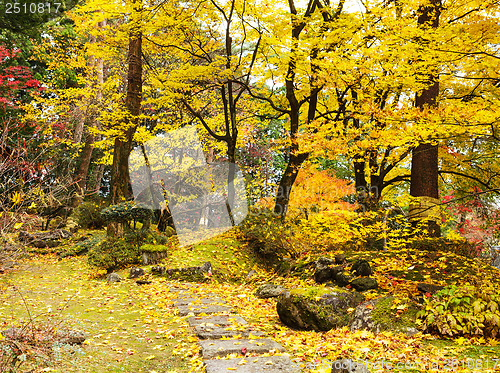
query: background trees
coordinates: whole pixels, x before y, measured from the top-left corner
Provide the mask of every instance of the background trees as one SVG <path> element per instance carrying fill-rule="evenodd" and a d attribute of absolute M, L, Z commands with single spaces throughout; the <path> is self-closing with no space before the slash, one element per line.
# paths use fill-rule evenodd
<path fill-rule="evenodd" d="M 304 162 L 310 161 L 304 172 L 311 172 L 311 164 L 333 165 L 333 170 L 320 166 L 315 180 L 330 181 L 322 171 L 343 175 L 358 191 L 356 198 L 359 209 L 377 210 L 383 201 L 395 203 L 395 198 L 408 208 L 409 196 L 434 198 L 433 203 L 451 182 L 463 193 L 497 188 L 499 167 L 494 155 L 498 146 L 499 95 L 497 2 L 375 2 L 358 6 L 342 1 L 334 3 L 312 0 L 302 6 L 292 1 L 254 4 L 245 0 L 199 2 L 164 1 L 155 5 L 141 1 L 118 3 L 95 0 L 83 3 L 64 18 L 52 16 L 34 56 L 44 68 L 43 81 L 45 92 L 24 108 L 24 119 L 41 128 L 40 141 L 51 143 L 60 138 L 59 151 L 51 154 L 60 161 L 50 171 L 72 170 L 73 206 L 81 202 L 81 196 L 94 194 L 101 181 L 111 184 L 109 191 L 113 203 L 131 197 L 128 181 L 128 153 L 151 137 L 190 124 L 197 125 L 208 161 L 226 159 L 241 166 L 247 177 L 252 202 L 262 197 L 275 198 L 274 211 L 285 218 L 293 185 Z M 8 91 L 10 95 L 23 90 L 12 86 Z M 259 188 L 250 190 L 257 181 Z"/>

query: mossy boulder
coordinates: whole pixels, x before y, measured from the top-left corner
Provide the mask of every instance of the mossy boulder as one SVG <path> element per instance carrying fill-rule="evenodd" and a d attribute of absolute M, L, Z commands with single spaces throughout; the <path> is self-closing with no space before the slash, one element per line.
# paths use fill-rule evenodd
<path fill-rule="evenodd" d="M 328 331 L 328 330 L 348 325 L 350 320 L 348 308 L 354 308 L 365 299 L 361 294 L 344 289 L 336 288 L 313 287 L 311 288 L 300 288 L 283 292 L 279 297 L 277 303 L 277 310 L 280 320 L 286 325 L 292 328 L 302 330 Z"/>
<path fill-rule="evenodd" d="M 377 333 L 389 330 L 398 333 L 403 333 L 412 335 L 418 332 L 415 322 L 418 310 L 418 306 L 408 300 L 398 298 L 391 296 L 385 296 L 376 299 L 372 299 L 357 306 L 353 315 L 350 327 L 351 330 L 365 329 Z"/>
<path fill-rule="evenodd" d="M 377 289 L 378 287 L 378 283 L 376 279 L 371 277 L 360 277 L 351 281 L 351 287 L 355 289 L 357 291 L 361 292 L 373 289 Z"/>

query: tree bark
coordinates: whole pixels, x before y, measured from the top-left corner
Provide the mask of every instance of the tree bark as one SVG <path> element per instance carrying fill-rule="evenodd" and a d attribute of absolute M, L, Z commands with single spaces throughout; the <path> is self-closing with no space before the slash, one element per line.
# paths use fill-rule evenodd
<path fill-rule="evenodd" d="M 439 198 L 438 183 L 438 146 L 427 143 L 420 143 L 412 152 L 411 180 L 410 191 L 410 195 L 414 197 L 428 197 Z M 426 74 L 424 78 L 428 86 L 416 94 L 415 106 L 420 109 L 437 107 L 437 99 L 439 92 L 439 77 L 438 73 L 435 69 L 428 74 Z M 424 28 L 430 27 L 436 29 L 439 25 L 439 20 L 441 9 L 441 0 L 430 0 L 430 3 L 419 8 L 418 25 Z M 441 234 L 440 227 L 435 221 L 427 220 L 426 223 L 430 237 L 439 237 Z"/>
<path fill-rule="evenodd" d="M 74 183 L 75 191 L 73 195 L 71 203 L 71 207 L 75 208 L 83 202 L 84 197 L 85 193 L 85 189 L 87 178 L 92 156 L 94 139 L 93 135 L 89 133 L 86 138 L 84 147 L 81 153 L 80 158 L 80 162 L 78 167 L 75 171 L 73 178 Z"/>
<path fill-rule="evenodd" d="M 127 127 L 123 130 L 123 136 L 115 137 L 111 178 L 111 200 L 112 204 L 123 202 L 131 198 L 132 194 L 130 180 L 128 159 L 132 148 L 132 141 L 138 122 L 138 117 L 140 113 L 142 94 L 142 35 L 140 30 L 135 29 L 131 31 L 129 39 L 128 64 L 126 106 L 128 114 L 125 122 L 123 122 L 119 125 Z M 112 237 L 121 235 L 124 228 L 122 224 L 112 222 L 108 224 L 107 231 L 107 235 Z"/>

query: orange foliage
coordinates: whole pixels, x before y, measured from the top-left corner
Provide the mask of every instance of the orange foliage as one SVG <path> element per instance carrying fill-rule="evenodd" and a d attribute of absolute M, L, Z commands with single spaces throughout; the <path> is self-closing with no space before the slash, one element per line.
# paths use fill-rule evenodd
<path fill-rule="evenodd" d="M 302 167 L 297 176 L 296 181 L 291 191 L 289 210 L 291 215 L 302 213 L 309 217 L 312 214 L 324 211 L 347 210 L 355 210 L 355 205 L 341 199 L 356 192 L 353 183 L 336 177 L 330 174 L 325 170 L 319 170 L 312 164 L 307 164 Z"/>

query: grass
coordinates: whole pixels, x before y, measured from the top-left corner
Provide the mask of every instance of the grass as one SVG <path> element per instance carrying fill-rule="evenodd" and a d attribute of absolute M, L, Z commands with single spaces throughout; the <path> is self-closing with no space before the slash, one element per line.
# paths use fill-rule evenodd
<path fill-rule="evenodd" d="M 85 345 L 58 350 L 49 366 L 57 371 L 100 372 L 130 371 L 137 372 L 186 372 L 201 367 L 195 340 L 186 326 L 185 320 L 176 316 L 171 304 L 174 294 L 168 290 L 177 283 L 154 277 L 150 285 L 140 286 L 127 280 L 117 284 L 107 284 L 104 280 L 95 278 L 95 273 L 85 265 L 85 256 L 57 261 L 54 256 L 37 256 L 23 268 L 0 278 L 0 286 L 17 283 L 34 314 L 45 313 L 50 305 L 51 311 L 49 321 L 63 320 L 72 327 L 87 331 L 90 337 Z M 461 363 L 475 358 L 475 363 L 489 359 L 490 368 L 476 371 L 492 372 L 491 365 L 495 358 L 500 356 L 500 348 L 494 340 L 468 339 L 442 340 L 420 333 L 414 336 L 385 332 L 376 335 L 365 330 L 352 332 L 345 328 L 326 332 L 298 331 L 289 329 L 281 323 L 276 312 L 276 299 L 257 299 L 253 293 L 261 283 L 272 282 L 291 288 L 315 286 L 322 288 L 311 280 L 314 267 L 308 264 L 321 255 L 332 257 L 339 252 L 326 252 L 304 258 L 297 265 L 293 276 L 280 277 L 268 270 L 248 245 L 242 242 L 234 230 L 196 245 L 171 248 L 167 257 L 159 264 L 171 268 L 181 268 L 200 265 L 207 261 L 212 263 L 215 278 L 202 285 L 196 285 L 196 291 L 217 293 L 231 305 L 252 326 L 283 345 L 292 358 L 304 367 L 310 366 L 309 372 L 319 373 L 330 362 L 340 358 L 362 359 L 366 361 L 441 361 L 456 359 Z M 360 258 L 369 259 L 380 286 L 378 290 L 365 293 L 368 298 L 390 294 L 400 298 L 415 295 L 417 281 L 442 284 L 473 282 L 482 279 L 500 285 L 498 271 L 477 260 L 467 259 L 453 253 L 409 249 L 403 250 L 344 252 L 351 261 Z M 12 287 L 8 287 L 0 309 L 0 316 L 11 324 L 27 319 L 26 312 Z M 247 280 L 247 274 L 254 269 L 257 274 Z M 400 369 L 394 371 L 419 372 L 423 370 Z M 123 277 L 127 277 L 127 271 L 118 271 Z M 472 371 L 466 367 L 461 372 Z"/>
<path fill-rule="evenodd" d="M 30 321 L 28 310 L 36 325 L 62 326 L 85 331 L 89 337 L 82 346 L 73 346 L 63 345 L 53 350 L 51 359 L 28 361 L 26 365 L 37 369 L 50 368 L 57 372 L 175 372 L 179 373 L 188 372 L 191 366 L 189 353 L 196 355 L 196 346 L 188 342 L 189 333 L 183 319 L 176 316 L 168 301 L 176 296 L 168 291 L 168 284 L 159 280 L 153 285 L 146 288 L 138 286 L 135 282 L 126 280 L 119 283 L 109 284 L 102 280 L 89 279 L 90 272 L 80 259 L 65 259 L 59 262 L 53 257 L 34 258 L 21 268 L 0 278 L 0 286 L 3 291 L 0 315 L 3 322 L 2 328 L 24 324 Z M 183 346 L 185 351 L 178 353 L 179 346 Z M 151 294 L 158 294 L 156 300 Z M 21 297 L 26 300 L 26 308 Z"/>
<path fill-rule="evenodd" d="M 214 269 L 216 278 L 221 281 L 236 282 L 244 282 L 248 274 L 252 269 L 261 268 L 262 264 L 260 263 L 258 258 L 248 245 L 240 241 L 237 236 L 235 230 L 226 232 L 220 236 L 214 237 L 207 241 L 193 245 L 178 247 L 174 247 L 167 258 L 163 259 L 162 264 L 169 268 L 182 268 L 192 266 L 199 266 L 208 261 L 211 262 Z"/>

